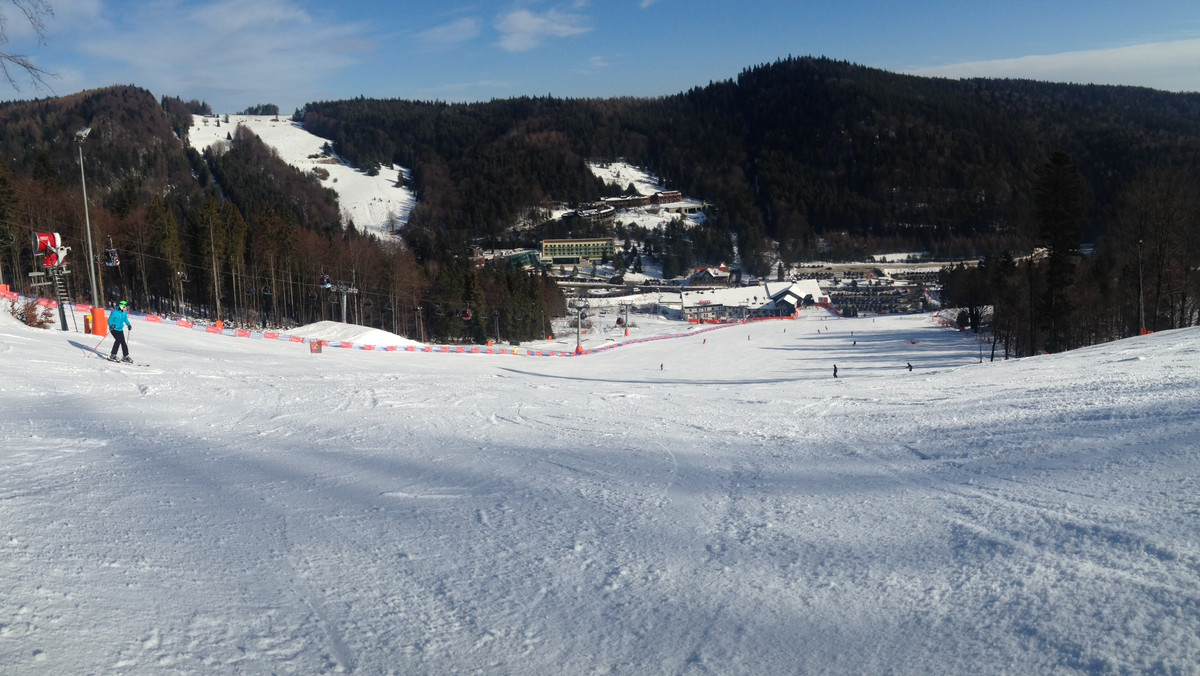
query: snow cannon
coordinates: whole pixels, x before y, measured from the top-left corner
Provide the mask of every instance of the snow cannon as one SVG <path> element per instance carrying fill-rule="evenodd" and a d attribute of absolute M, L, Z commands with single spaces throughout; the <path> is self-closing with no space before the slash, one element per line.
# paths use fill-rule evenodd
<path fill-rule="evenodd" d="M 60 233 L 34 233 L 33 238 L 34 255 L 45 255 L 41 265 L 46 268 L 54 268 L 62 265 L 70 247 L 63 247 Z"/>
<path fill-rule="evenodd" d="M 34 254 L 44 253 L 51 249 L 55 250 L 61 247 L 61 236 L 57 233 L 34 233 L 33 238 L 33 250 Z"/>

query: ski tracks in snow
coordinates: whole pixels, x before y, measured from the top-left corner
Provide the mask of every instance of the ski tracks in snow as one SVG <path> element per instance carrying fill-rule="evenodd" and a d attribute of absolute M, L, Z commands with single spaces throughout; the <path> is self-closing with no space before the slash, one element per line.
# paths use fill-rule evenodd
<path fill-rule="evenodd" d="M 1158 486 L 1163 478 L 1141 472 L 1162 462 L 1139 457 L 1142 450 L 1173 458 L 1183 439 L 1162 438 L 1153 428 L 1139 437 L 1144 446 L 1113 451 L 1111 397 L 1086 417 L 1068 420 L 1052 408 L 1029 406 L 1008 413 L 1001 407 L 980 407 L 981 418 L 1005 422 L 928 431 L 909 423 L 902 407 L 896 413 L 895 442 L 864 447 L 862 458 L 897 486 L 900 493 L 926 502 L 928 519 L 922 528 L 944 544 L 926 550 L 931 596 L 958 600 L 946 615 L 987 618 L 985 632 L 1024 636 L 1048 664 L 1068 665 L 1084 671 L 1179 669 L 1178 654 L 1200 655 L 1200 548 L 1194 544 L 1200 531 L 1194 524 L 1170 541 L 1144 536 L 1144 532 L 1160 532 L 1172 514 L 1152 515 L 1166 503 L 1159 492 L 1188 496 L 1189 491 Z M 1120 401 L 1120 417 L 1139 416 L 1137 402 Z M 1094 606 L 1096 584 L 1109 591 L 1102 607 Z M 1049 431 L 1054 426 L 1069 426 L 1075 433 L 1069 436 Z M 965 650 L 996 650 L 995 646 L 965 646 Z M 990 607 L 1006 608 L 996 616 L 981 611 Z M 1146 512 L 1138 507 L 1137 495 L 1145 495 Z M 1187 508 L 1200 515 L 1200 498 Z M 1128 420 L 1116 425 L 1128 435 Z M 1095 641 L 1096 636 L 1114 637 L 1108 641 Z"/>

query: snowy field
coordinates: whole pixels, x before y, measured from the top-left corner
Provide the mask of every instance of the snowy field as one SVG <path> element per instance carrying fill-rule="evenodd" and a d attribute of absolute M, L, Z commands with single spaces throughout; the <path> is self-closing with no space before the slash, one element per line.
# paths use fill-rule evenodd
<path fill-rule="evenodd" d="M 632 184 L 641 195 L 648 196 L 669 189 L 663 184 L 643 169 L 619 160 L 617 161 L 589 161 L 588 166 L 592 173 L 607 183 L 612 183 L 623 189 Z"/>
<path fill-rule="evenodd" d="M 135 320 L 130 339 L 137 367 L 89 358 L 92 336 L 27 328 L 0 311 L 0 661 L 6 674 L 317 673 L 408 674 L 1195 673 L 1200 662 L 1200 329 L 1167 332 L 1059 355 L 978 365 L 978 343 L 920 316 L 839 319 L 818 314 L 633 345 L 583 357 L 455 355 L 332 349 L 313 355 L 304 344 L 221 336 Z M 681 328 L 641 317 L 634 337 Z M 355 339 L 361 327 L 323 327 L 328 338 Z"/>
<path fill-rule="evenodd" d="M 193 116 L 193 126 L 188 134 L 191 146 L 202 152 L 216 142 L 228 143 L 226 139 L 240 123 L 260 137 L 267 146 L 274 148 L 283 161 L 303 172 L 322 168 L 330 173 L 321 184 L 338 192 L 344 223 L 352 219 L 357 229 L 371 231 L 386 241 L 392 237 L 388 224 L 393 223 L 400 227 L 407 223 L 409 215 L 416 202 L 415 195 L 406 187 L 397 187 L 397 182 L 408 170 L 392 166 L 382 166 L 378 175 L 373 177 L 333 157 L 322 156 L 322 148 L 327 141 L 306 131 L 288 117 L 239 115 L 214 117 Z"/>

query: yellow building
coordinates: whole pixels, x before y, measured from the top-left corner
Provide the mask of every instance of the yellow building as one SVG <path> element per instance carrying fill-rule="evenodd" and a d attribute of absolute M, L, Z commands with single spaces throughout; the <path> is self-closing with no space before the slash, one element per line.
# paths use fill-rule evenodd
<path fill-rule="evenodd" d="M 599 261 L 606 257 L 611 258 L 614 252 L 615 244 L 612 238 L 596 238 L 592 239 L 559 239 L 543 240 L 541 258 L 543 263 L 562 264 L 578 264 L 584 260 Z"/>

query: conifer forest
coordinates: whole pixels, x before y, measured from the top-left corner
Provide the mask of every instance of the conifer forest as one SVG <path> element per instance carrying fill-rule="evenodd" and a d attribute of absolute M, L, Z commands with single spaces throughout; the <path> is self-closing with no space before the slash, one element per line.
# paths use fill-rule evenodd
<path fill-rule="evenodd" d="M 153 95 L 135 86 L 119 86 L 51 98 L 0 103 L 0 282 L 27 292 L 31 236 L 53 231 L 74 242 L 84 241 L 84 169 L 90 227 L 97 251 L 119 250 L 120 266 L 98 266 L 103 301 L 128 300 L 139 310 L 219 319 L 235 325 L 284 326 L 341 318 L 320 278 L 354 279 L 353 321 L 429 341 L 528 340 L 542 335 L 547 317 L 564 315 L 565 296 L 548 272 L 474 266 L 469 248 L 537 248 L 544 238 L 607 236 L 630 245 L 620 258 L 649 257 L 670 274 L 725 261 L 756 277 L 811 261 L 862 261 L 885 251 L 920 251 L 947 264 L 940 275 L 945 306 L 961 309 L 964 324 L 995 336 L 995 349 L 1010 357 L 1057 351 L 1200 323 L 1200 94 L 1176 94 L 1141 88 L 991 79 L 950 80 L 903 75 L 822 58 L 796 57 L 747 68 L 735 78 L 661 98 L 567 99 L 527 97 L 476 103 L 366 99 L 309 102 L 291 117 L 328 143 L 340 158 L 368 172 L 383 165 L 407 167 L 417 203 L 399 237 L 384 241 L 344 220 L 335 191 L 286 163 L 250 131 L 230 127 L 228 149 L 197 151 L 185 142 L 195 115 L 212 114 L 205 102 Z M 595 177 L 586 162 L 620 159 L 649 170 L 671 188 L 707 202 L 709 218 L 700 226 L 649 233 L 618 224 L 599 232 L 548 217 L 552 206 L 576 207 L 630 191 Z M 82 303 L 90 300 L 86 254 L 76 247 L 69 287 Z M 249 112 L 278 115 L 278 107 L 262 103 Z M 93 130 L 82 148 L 74 135 L 85 126 Z"/>

